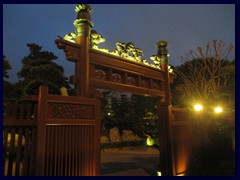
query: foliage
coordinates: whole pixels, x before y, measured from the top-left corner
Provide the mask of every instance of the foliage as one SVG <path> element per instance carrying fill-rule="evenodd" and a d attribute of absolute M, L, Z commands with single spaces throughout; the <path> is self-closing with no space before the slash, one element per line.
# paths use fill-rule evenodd
<path fill-rule="evenodd" d="M 234 166 L 232 169 L 222 165 L 229 162 L 234 165 L 234 152 L 232 148 L 234 128 L 234 119 L 232 112 L 235 107 L 235 60 L 231 61 L 228 60 L 229 55 L 233 47 L 232 45 L 226 46 L 222 41 L 214 40 L 208 43 L 205 48 L 198 47 L 196 51 L 190 51 L 185 57 L 181 57 L 184 63 L 181 65 L 173 69 L 177 76 L 171 87 L 173 96 L 173 105 L 183 107 L 191 107 L 196 103 L 201 103 L 204 108 L 203 114 L 208 116 L 202 119 L 201 123 L 197 126 L 193 124 L 201 134 L 200 138 L 198 133 L 194 138 L 197 144 L 199 148 L 195 148 L 191 169 L 191 175 L 225 175 L 234 174 Z M 212 114 L 212 108 L 217 105 L 221 105 L 223 109 L 223 113 L 220 115 L 216 115 Z M 230 118 L 232 122 L 228 122 Z"/>
<path fill-rule="evenodd" d="M 7 60 L 5 55 L 3 55 L 3 78 L 8 78 L 9 76 L 7 71 L 11 69 L 11 66 L 8 60 Z"/>
<path fill-rule="evenodd" d="M 206 45 L 206 49 L 198 47 L 196 52 L 192 51 L 188 52 L 185 57 L 181 57 L 184 63 L 179 66 L 174 68 L 174 72 L 178 75 L 172 86 L 174 105 L 183 106 L 189 106 L 189 102 L 200 100 L 204 100 L 206 102 L 214 102 L 218 101 L 221 102 L 234 101 L 235 97 L 234 86 L 235 88 L 235 61 L 230 62 L 227 59 L 233 47 L 230 45 L 229 47 L 225 47 L 225 44 L 221 41 L 213 40 L 211 44 L 210 42 Z"/>
<path fill-rule="evenodd" d="M 11 66 L 9 62 L 6 57 L 6 56 L 3 55 L 3 97 L 4 101 L 6 101 L 10 99 L 12 95 L 12 91 L 8 91 L 12 89 L 13 89 L 13 85 L 6 79 L 9 78 L 8 71 L 9 70 L 11 69 Z"/>
<path fill-rule="evenodd" d="M 159 143 L 158 138 L 159 140 L 158 133 L 159 133 L 158 128 L 158 117 L 156 113 L 154 112 L 147 112 L 145 117 L 143 119 L 145 120 L 144 124 L 145 122 L 145 128 L 144 133 L 145 133 L 150 136 L 154 143 L 155 144 L 159 145 Z"/>
<path fill-rule="evenodd" d="M 157 120 L 157 116 L 156 99 L 152 97 L 147 97 L 136 95 L 123 94 L 111 91 L 103 91 L 102 106 L 102 125 L 103 135 L 108 135 L 106 134 L 112 127 L 118 127 L 120 131 L 125 130 L 131 130 L 140 136 L 144 136 L 144 132 L 148 134 L 154 138 L 157 137 L 158 132 L 157 123 L 156 125 Z"/>
<path fill-rule="evenodd" d="M 30 94 L 34 95 L 38 94 L 38 87 L 42 85 L 50 87 L 49 88 L 49 93 L 56 94 L 60 94 L 60 88 L 63 86 L 70 88 L 66 79 L 64 76 L 64 71 L 63 67 L 52 61 L 57 59 L 57 58 L 52 52 L 46 51 L 42 51 L 42 47 L 34 43 L 30 44 L 27 44 L 28 47 L 30 52 L 28 56 L 25 56 L 22 60 L 23 68 L 17 73 L 18 77 L 24 79 L 20 82 L 22 90 L 21 94 Z"/>
<path fill-rule="evenodd" d="M 111 100 L 111 104 L 109 105 L 111 108 L 111 112 L 112 112 L 108 119 L 109 120 L 107 124 L 106 122 L 106 126 L 109 128 L 113 128 L 111 127 L 117 126 L 121 132 L 124 129 L 131 129 L 131 128 L 133 125 L 133 120 L 131 116 L 132 112 L 132 108 L 130 108 L 131 104 L 131 102 L 129 98 L 128 98 L 126 94 L 117 94 L 117 95 L 112 97 Z"/>

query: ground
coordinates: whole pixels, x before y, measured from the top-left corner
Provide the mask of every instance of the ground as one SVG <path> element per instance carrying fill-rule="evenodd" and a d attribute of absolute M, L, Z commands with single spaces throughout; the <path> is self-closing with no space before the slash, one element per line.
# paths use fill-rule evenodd
<path fill-rule="evenodd" d="M 159 151 L 156 149 L 152 147 L 140 146 L 142 147 L 121 148 L 102 150 L 101 155 L 101 172 L 102 176 L 156 176 L 157 169 L 159 162 Z"/>

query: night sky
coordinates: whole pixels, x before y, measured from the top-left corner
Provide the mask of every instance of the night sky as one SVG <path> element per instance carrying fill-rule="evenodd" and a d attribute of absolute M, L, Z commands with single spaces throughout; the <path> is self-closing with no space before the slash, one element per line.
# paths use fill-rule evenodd
<path fill-rule="evenodd" d="M 93 11 L 92 16 L 93 28 L 107 40 L 99 46 L 104 47 L 112 51 L 115 47 L 116 41 L 127 42 L 133 42 L 136 47 L 143 49 L 144 57 L 149 60 L 150 56 L 157 53 L 156 43 L 160 40 L 165 40 L 169 42 L 168 50 L 170 54 L 169 63 L 173 65 L 179 65 L 182 63 L 179 56 L 183 56 L 191 50 L 195 49 L 199 46 L 203 46 L 214 39 L 223 40 L 228 46 L 231 42 L 235 47 L 235 4 L 138 4 L 92 4 Z M 74 64 L 65 60 L 65 56 L 63 51 L 58 49 L 54 42 L 58 35 L 63 36 L 68 33 L 76 30 L 73 23 L 76 17 L 75 8 L 76 4 L 31 4 L 3 4 L 3 53 L 10 62 L 12 69 L 9 73 L 10 76 L 9 81 L 16 82 L 17 78 L 16 73 L 22 68 L 21 59 L 29 54 L 29 50 L 26 43 L 36 43 L 43 47 L 43 50 L 52 51 L 58 58 L 55 62 L 63 66 L 65 70 L 66 78 L 74 74 Z M 235 59 L 235 49 L 229 59 L 230 60 Z"/>

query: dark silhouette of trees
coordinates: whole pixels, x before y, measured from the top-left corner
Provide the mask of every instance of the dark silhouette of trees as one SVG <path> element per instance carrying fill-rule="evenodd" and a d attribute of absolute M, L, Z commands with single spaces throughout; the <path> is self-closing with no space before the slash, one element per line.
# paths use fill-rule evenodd
<path fill-rule="evenodd" d="M 5 55 L 3 55 L 3 79 L 4 77 L 3 81 L 4 80 L 7 78 L 9 78 L 8 71 L 9 70 L 11 69 L 11 66 L 7 59 Z"/>
<path fill-rule="evenodd" d="M 9 70 L 11 69 L 11 66 L 5 55 L 3 55 L 3 100 L 6 101 L 10 99 L 11 99 L 12 94 L 11 91 L 12 93 L 11 89 L 13 88 L 13 86 L 7 79 L 9 78 L 8 71 Z"/>
<path fill-rule="evenodd" d="M 22 59 L 22 64 L 23 64 L 22 68 L 17 74 L 20 79 L 22 80 L 17 83 L 18 88 L 19 86 L 20 88 L 20 92 L 22 89 L 22 94 L 30 94 L 34 95 L 38 94 L 38 87 L 42 85 L 50 87 L 49 88 L 49 93 L 54 94 L 60 94 L 60 88 L 63 86 L 69 88 L 68 81 L 67 83 L 67 78 L 64 77 L 64 71 L 63 67 L 59 65 L 54 62 L 53 61 L 57 59 L 57 55 L 56 57 L 52 52 L 46 51 L 42 51 L 42 47 L 34 43 L 30 44 L 27 44 L 27 45 L 29 49 L 29 54 Z"/>
<path fill-rule="evenodd" d="M 144 132 L 149 135 L 153 138 L 157 138 L 158 132 L 157 117 L 157 113 L 156 98 L 152 97 L 148 97 L 137 95 L 124 94 L 112 91 L 102 91 L 103 96 L 102 101 L 102 124 L 103 132 L 107 132 L 114 127 L 118 127 L 120 131 L 125 130 L 131 130 L 135 133 L 141 136 L 145 137 Z"/>

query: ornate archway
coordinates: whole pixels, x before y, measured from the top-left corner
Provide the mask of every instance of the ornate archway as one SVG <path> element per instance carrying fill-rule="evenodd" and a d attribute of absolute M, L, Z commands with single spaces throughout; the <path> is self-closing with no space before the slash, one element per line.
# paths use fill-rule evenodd
<path fill-rule="evenodd" d="M 93 26 L 91 19 L 91 6 L 87 4 L 81 4 L 76 6 L 77 19 L 74 22 L 74 26 L 76 27 L 76 31 L 65 35 L 64 39 L 57 39 L 55 42 L 59 49 L 63 49 L 66 55 L 66 59 L 75 63 L 75 74 L 70 79 L 75 86 L 77 92 L 76 96 L 92 98 L 95 93 L 96 88 L 100 88 L 114 90 L 136 94 L 145 94 L 158 97 L 158 105 L 160 129 L 159 137 L 161 157 L 160 156 L 161 171 L 162 175 L 177 175 L 185 172 L 187 167 L 178 170 L 176 157 L 177 151 L 172 149 L 175 144 L 173 142 L 173 137 L 177 137 L 176 130 L 174 136 L 171 131 L 175 122 L 170 121 L 171 112 L 170 108 L 171 102 L 170 83 L 172 83 L 174 76 L 168 64 L 168 59 L 167 42 L 162 40 L 157 43 L 158 50 L 156 55 L 151 57 L 154 63 L 148 63 L 148 61 L 142 59 L 142 49 L 136 48 L 132 42 L 127 43 L 117 42 L 115 51 L 110 52 L 106 49 L 98 47 L 98 43 L 106 41 L 103 37 L 94 30 L 90 30 Z M 175 147 L 182 151 L 179 141 Z M 187 125 L 182 129 L 189 131 L 189 126 Z M 189 160 L 189 158 L 185 158 L 185 161 Z M 184 158 L 178 157 L 182 160 L 184 160 Z M 183 131 L 179 131 L 179 133 L 183 133 Z M 191 134 L 184 134 L 189 136 Z"/>

